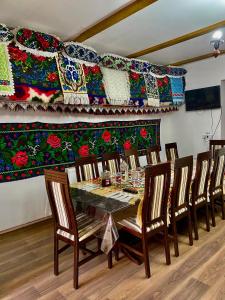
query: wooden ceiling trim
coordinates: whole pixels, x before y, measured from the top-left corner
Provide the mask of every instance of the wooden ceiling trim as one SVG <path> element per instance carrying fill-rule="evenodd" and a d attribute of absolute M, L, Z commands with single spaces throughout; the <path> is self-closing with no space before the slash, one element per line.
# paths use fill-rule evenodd
<path fill-rule="evenodd" d="M 172 66 L 179 66 L 195 62 L 202 60 L 204 60 L 210 58 L 214 56 L 214 53 L 210 52 L 212 53 L 209 53 L 199 56 L 191 58 L 184 60 L 183 60 L 173 63 L 169 64 Z M 221 50 L 219 56 L 225 54 L 225 50 Z"/>
<path fill-rule="evenodd" d="M 154 3 L 158 1 L 159 0 L 136 0 L 116 11 L 112 14 L 106 17 L 77 36 L 74 37 L 69 39 L 78 42 L 82 42 L 103 31 L 121 21 L 137 12 Z"/>
<path fill-rule="evenodd" d="M 186 34 L 182 36 L 167 41 L 162 43 L 145 49 L 131 54 L 126 57 L 130 58 L 134 58 L 138 57 L 166 48 L 183 42 L 189 40 L 203 35 L 213 31 L 217 29 L 225 26 L 225 20 L 221 21 L 203 28 L 197 30 Z"/>

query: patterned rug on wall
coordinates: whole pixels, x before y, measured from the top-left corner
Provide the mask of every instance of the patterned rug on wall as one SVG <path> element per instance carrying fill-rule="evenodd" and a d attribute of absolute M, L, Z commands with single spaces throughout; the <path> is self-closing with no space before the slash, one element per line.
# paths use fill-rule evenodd
<path fill-rule="evenodd" d="M 33 123 L 0 123 L 0 182 L 8 182 L 42 175 L 45 168 L 63 171 L 67 167 L 73 166 L 75 158 L 94 154 L 101 157 L 104 152 L 116 152 L 123 153 L 124 149 L 136 148 L 141 152 L 148 147 L 152 145 L 160 144 L 160 120 L 117 121 L 113 121 L 97 123 L 88 123 L 82 122 L 62 124 L 57 124 L 41 123 L 37 122 Z"/>

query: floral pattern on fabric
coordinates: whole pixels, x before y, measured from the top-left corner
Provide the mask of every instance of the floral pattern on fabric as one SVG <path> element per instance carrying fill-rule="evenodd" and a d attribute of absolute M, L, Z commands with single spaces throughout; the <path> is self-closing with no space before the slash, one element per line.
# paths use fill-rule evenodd
<path fill-rule="evenodd" d="M 131 68 L 131 60 L 124 57 L 118 56 L 119 55 L 109 54 L 105 54 L 101 56 L 101 64 L 104 68 L 105 67 L 117 70 L 124 71 L 129 71 Z"/>
<path fill-rule="evenodd" d="M 5 24 L 1 24 L 0 22 L 0 43 L 7 43 L 13 40 L 14 36 L 14 35 L 10 30 Z"/>
<path fill-rule="evenodd" d="M 86 85 L 84 72 L 82 64 L 79 63 L 72 60 L 60 53 L 58 56 L 57 60 L 58 64 L 60 81 L 64 96 L 64 103 L 67 104 L 89 104 L 89 99 L 88 97 Z"/>
<path fill-rule="evenodd" d="M 131 62 L 132 64 L 131 69 L 136 72 L 143 73 L 149 73 L 151 69 L 151 64 L 149 62 L 142 60 L 132 59 Z"/>
<path fill-rule="evenodd" d="M 35 101 L 41 101 L 47 103 L 52 103 L 56 101 L 62 101 L 63 98 L 59 79 L 57 66 L 56 61 L 54 57 L 48 58 L 49 57 L 38 56 L 21 50 L 16 46 L 13 43 L 8 46 L 12 66 L 12 70 L 14 78 L 15 88 L 15 94 L 9 98 L 12 100 Z"/>
<path fill-rule="evenodd" d="M 16 34 L 16 40 L 19 44 L 20 45 L 26 48 L 44 52 L 56 53 L 58 51 L 63 48 L 63 43 L 57 38 L 49 34 L 38 32 L 25 28 L 19 28 Z"/>
<path fill-rule="evenodd" d="M 3 43 L 0 43 L 0 95 L 5 96 L 9 96 L 14 94 L 14 85 L 12 73 L 12 68 L 11 63 L 9 59 L 9 55 L 7 45 Z"/>
<path fill-rule="evenodd" d="M 172 94 L 173 104 L 180 104 L 184 103 L 184 85 L 183 78 L 181 77 L 171 77 L 170 80 L 171 84 Z"/>
<path fill-rule="evenodd" d="M 147 94 L 148 100 L 148 105 L 151 106 L 159 106 L 159 93 L 157 83 L 157 79 L 150 74 L 149 73 L 145 73 L 144 76 L 146 87 Z"/>
<path fill-rule="evenodd" d="M 83 65 L 84 72 L 85 76 L 87 91 L 89 97 L 90 103 L 90 104 L 95 105 L 102 105 L 107 103 L 107 102 L 104 85 L 103 82 L 103 75 L 99 66 L 98 65 L 92 66 Z"/>
<path fill-rule="evenodd" d="M 155 65 L 151 65 L 151 73 L 157 76 L 169 75 L 170 76 L 183 76 L 188 72 L 185 69 L 181 68 L 171 67 Z"/>
<path fill-rule="evenodd" d="M 168 105 L 172 103 L 172 93 L 170 81 L 168 77 L 167 76 L 162 78 L 157 78 L 157 82 L 159 94 L 160 102 L 161 105 Z"/>
<path fill-rule="evenodd" d="M 64 48 L 67 55 L 71 57 L 76 59 L 94 63 L 98 64 L 99 62 L 99 57 L 96 51 L 92 48 L 84 45 L 80 43 L 68 42 L 64 44 Z"/>
<path fill-rule="evenodd" d="M 160 120 L 139 120 L 137 121 L 114 121 L 99 123 L 86 123 L 82 122 L 63 124 L 53 124 L 34 122 L 36 123 L 4 123 L 0 124 L 0 182 L 7 182 L 42 175 L 45 168 L 64 171 L 66 167 L 74 166 L 75 157 L 86 156 L 90 154 L 94 154 L 100 157 L 106 152 L 111 153 L 116 152 L 123 153 L 124 149 L 137 148 L 141 153 L 148 147 L 160 143 Z"/>
<path fill-rule="evenodd" d="M 146 88 L 145 81 L 143 75 L 135 72 L 130 71 L 132 72 L 129 72 L 130 84 L 130 103 L 131 105 L 135 105 L 140 107 L 144 106 L 147 99 Z"/>

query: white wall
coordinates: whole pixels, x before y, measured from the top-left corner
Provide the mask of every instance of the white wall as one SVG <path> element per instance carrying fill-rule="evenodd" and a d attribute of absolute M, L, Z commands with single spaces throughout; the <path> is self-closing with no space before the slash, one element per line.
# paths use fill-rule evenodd
<path fill-rule="evenodd" d="M 1 231 L 42 218 L 49 215 L 50 213 L 43 175 L 31 179 L 27 179 L 6 183 L 0 183 L 0 230 Z M 174 112 L 161 115 L 155 114 L 157 115 L 129 116 L 114 116 L 110 117 L 106 116 L 78 115 L 74 115 L 54 113 L 48 113 L 40 112 L 36 113 L 32 112 L 14 112 L 0 111 L 0 122 L 33 122 L 37 121 L 41 122 L 58 123 L 64 123 L 84 121 L 99 122 L 109 120 L 127 120 L 150 119 L 158 119 L 162 118 L 161 131 L 161 143 L 163 144 L 174 140 L 173 135 L 174 130 L 173 119 L 176 115 Z M 73 170 L 68 173 L 72 180 L 74 179 Z"/>
<path fill-rule="evenodd" d="M 178 144 L 180 156 L 193 154 L 195 157 L 197 153 L 208 149 L 208 143 L 204 143 L 201 136 L 206 132 L 211 130 L 211 110 L 204 111 L 188 112 L 185 111 L 185 106 L 182 106 L 179 112 L 175 112 L 158 115 L 142 116 L 111 116 L 113 117 L 101 116 L 73 115 L 52 113 L 14 112 L 0 111 L 0 122 L 31 122 L 38 121 L 43 122 L 60 123 L 84 121 L 99 122 L 107 120 L 131 120 L 161 118 L 161 144 L 164 151 L 164 144 L 170 142 L 176 141 Z M 48 216 L 50 213 L 44 182 L 43 175 L 35 178 L 0 184 L 0 231 Z M 186 78 L 187 84 L 186 89 L 191 89 L 205 87 L 220 84 L 221 80 L 225 79 L 225 56 L 215 58 L 195 63 L 185 66 L 188 71 Z M 220 109 L 212 110 L 213 122 L 213 131 L 214 131 L 220 116 Z M 221 126 L 219 126 L 214 138 L 221 138 Z M 165 157 L 163 152 L 163 158 Z"/>

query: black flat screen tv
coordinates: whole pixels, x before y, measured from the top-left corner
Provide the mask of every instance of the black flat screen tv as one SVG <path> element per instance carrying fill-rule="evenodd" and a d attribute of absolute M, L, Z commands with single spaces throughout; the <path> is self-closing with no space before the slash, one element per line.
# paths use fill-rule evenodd
<path fill-rule="evenodd" d="M 189 90 L 185 92 L 186 111 L 200 110 L 213 109 L 219 108 L 221 107 L 220 98 L 220 86 L 214 86 L 210 87 L 204 88 L 199 89 Z"/>

